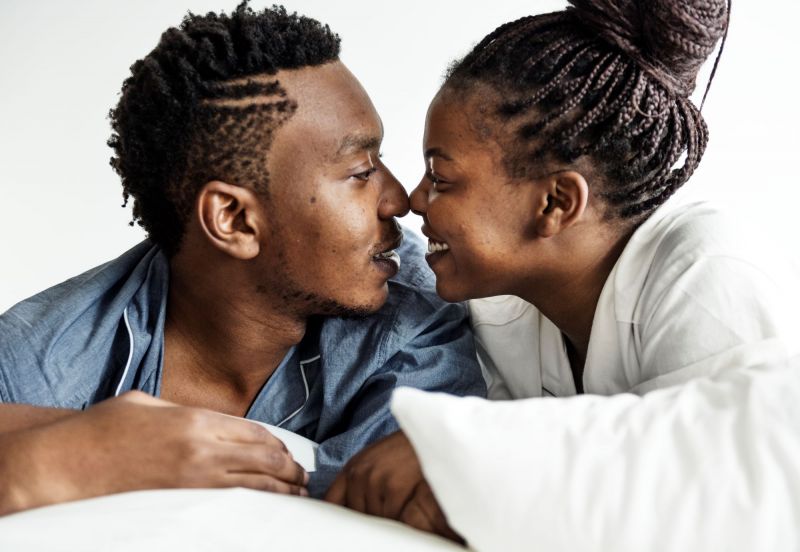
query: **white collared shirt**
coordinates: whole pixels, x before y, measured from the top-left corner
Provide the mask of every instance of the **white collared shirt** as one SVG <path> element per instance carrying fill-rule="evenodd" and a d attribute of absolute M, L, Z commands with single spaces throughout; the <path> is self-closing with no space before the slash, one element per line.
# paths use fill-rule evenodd
<path fill-rule="evenodd" d="M 737 223 L 706 203 L 672 206 L 668 202 L 635 231 L 606 281 L 595 312 L 583 377 L 585 393 L 608 395 L 624 392 L 640 394 L 739 366 L 751 366 L 796 353 L 800 339 L 800 301 L 796 290 L 800 280 L 781 258 L 789 255 L 776 251 L 755 234 L 762 229 L 749 229 L 744 221 Z M 515 296 L 502 296 L 469 301 L 469 306 L 479 357 L 489 388 L 489 398 L 506 399 L 545 396 L 567 396 L 575 394 L 575 386 L 561 331 L 532 305 Z"/>

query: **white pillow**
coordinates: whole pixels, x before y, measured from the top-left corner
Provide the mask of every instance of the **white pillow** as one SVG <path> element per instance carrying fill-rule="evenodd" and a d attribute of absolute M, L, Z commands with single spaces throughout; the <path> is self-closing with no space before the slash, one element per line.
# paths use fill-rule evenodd
<path fill-rule="evenodd" d="M 405 552 L 456 552 L 464 549 L 443 539 L 412 529 L 397 522 L 364 515 L 313 499 L 279 495 L 241 489 L 199 490 L 161 490 L 133 492 L 46 507 L 0 518 L 0 550 L 33 552 L 154 551 L 241 551 L 320 552 L 324 551 Z"/>
<path fill-rule="evenodd" d="M 451 396 L 404 388 L 395 391 L 392 410 L 420 457 L 423 470 L 451 525 L 478 551 L 564 551 L 655 552 L 800 550 L 800 365 L 777 367 L 772 371 L 742 370 L 715 381 L 701 380 L 644 395 L 586 396 L 564 399 L 545 398 L 498 402 Z"/>

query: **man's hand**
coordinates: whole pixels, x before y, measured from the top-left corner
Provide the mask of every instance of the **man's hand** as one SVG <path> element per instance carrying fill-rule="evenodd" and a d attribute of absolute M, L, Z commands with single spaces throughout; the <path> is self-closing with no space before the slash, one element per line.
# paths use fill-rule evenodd
<path fill-rule="evenodd" d="M 107 400 L 87 410 L 44 425 L 0 435 L 0 488 L 6 489 L 5 499 L 0 501 L 0 514 L 55 503 L 139 489 L 194 487 L 243 487 L 281 493 L 306 495 L 307 474 L 292 458 L 283 443 L 258 424 L 206 410 L 178 406 L 140 392 L 129 392 L 117 398 Z"/>
<path fill-rule="evenodd" d="M 397 432 L 368 447 L 353 457 L 342 470 L 326 494 L 325 500 L 365 513 L 398 520 L 406 504 L 411 498 L 418 483 L 424 479 L 415 453 L 406 436 L 401 432 Z"/>
<path fill-rule="evenodd" d="M 325 497 L 326 501 L 345 506 L 363 513 L 399 520 L 417 529 L 438 534 L 459 542 L 464 542 L 447 524 L 445 517 L 423 476 L 419 462 L 411 444 L 402 432 L 397 432 L 365 449 L 350 460 L 331 486 Z"/>

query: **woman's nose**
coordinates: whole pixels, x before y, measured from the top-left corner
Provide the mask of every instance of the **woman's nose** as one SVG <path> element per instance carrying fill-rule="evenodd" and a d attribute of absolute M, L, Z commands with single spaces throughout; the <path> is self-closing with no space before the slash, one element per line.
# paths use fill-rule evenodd
<path fill-rule="evenodd" d="M 423 218 L 427 211 L 428 195 L 428 188 L 430 184 L 427 179 L 424 177 L 410 195 L 410 208 L 413 213 Z"/>

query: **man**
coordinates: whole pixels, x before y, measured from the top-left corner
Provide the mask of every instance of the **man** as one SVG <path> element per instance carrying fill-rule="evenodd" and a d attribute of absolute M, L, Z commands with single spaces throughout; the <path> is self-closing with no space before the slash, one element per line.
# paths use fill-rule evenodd
<path fill-rule="evenodd" d="M 461 305 L 446 305 L 436 295 L 417 240 L 405 240 L 394 218 L 408 212 L 408 196 L 380 160 L 382 124 L 365 91 L 338 58 L 339 38 L 317 22 L 276 8 L 256 13 L 243 3 L 230 15 L 187 16 L 180 27 L 167 30 L 152 53 L 133 65 L 112 118 L 113 167 L 121 176 L 126 200 L 133 197 L 134 219 L 148 231 L 149 239 L 116 259 L 18 304 L 0 317 L 0 514 L 62 501 L 143 488 L 241 486 L 287 493 L 322 495 L 346 460 L 369 443 L 397 430 L 386 403 L 395 386 L 408 385 L 460 394 L 486 393 Z M 309 477 L 279 442 L 260 426 L 222 414 L 251 418 L 286 428 L 318 442 L 317 470 Z"/>

